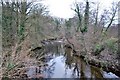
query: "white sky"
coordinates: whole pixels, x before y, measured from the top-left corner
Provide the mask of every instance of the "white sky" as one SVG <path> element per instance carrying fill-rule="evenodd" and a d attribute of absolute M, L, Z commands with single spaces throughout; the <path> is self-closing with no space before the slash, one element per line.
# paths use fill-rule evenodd
<path fill-rule="evenodd" d="M 50 13 L 50 15 L 62 18 L 69 18 L 74 16 L 74 11 L 71 10 L 71 6 L 73 3 L 73 2 L 77 1 L 81 2 L 84 0 L 45 0 L 44 3 L 44 4 L 48 6 Z M 91 0 L 92 2 L 96 2 L 97 1 L 101 3 L 101 7 L 100 5 L 101 8 L 106 8 L 110 7 L 111 3 L 114 1 L 120 1 L 118 0 Z"/>

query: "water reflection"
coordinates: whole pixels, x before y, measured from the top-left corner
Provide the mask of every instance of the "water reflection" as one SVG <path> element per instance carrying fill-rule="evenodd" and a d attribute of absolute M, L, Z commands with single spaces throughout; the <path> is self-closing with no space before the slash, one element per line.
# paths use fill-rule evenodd
<path fill-rule="evenodd" d="M 70 48 L 66 48 L 65 51 L 65 55 L 66 59 L 65 62 L 66 64 L 70 69 L 73 68 L 72 72 L 73 74 L 72 75 L 74 78 L 76 73 L 77 78 L 103 78 L 102 71 L 101 69 L 93 66 L 91 66 L 85 63 L 86 62 L 82 59 L 71 55 L 74 53 L 72 53 L 72 49 Z M 71 65 L 74 64 L 74 66 Z"/>
<path fill-rule="evenodd" d="M 72 49 L 68 47 L 69 48 L 64 48 L 63 50 L 63 46 L 61 42 L 56 42 L 52 43 L 49 43 L 45 45 L 45 48 L 46 54 L 51 54 L 50 56 L 46 56 L 45 60 L 46 59 L 48 59 L 47 62 L 48 66 L 43 66 L 43 68 L 41 68 L 42 74 L 46 75 L 43 77 L 48 78 L 83 78 L 81 79 L 90 78 L 107 78 L 105 77 L 109 78 L 107 75 L 106 77 L 107 73 L 106 73 L 99 68 L 92 66 L 88 64 L 86 64 L 84 60 L 78 57 L 73 56 Z M 112 78 L 117 78 L 117 76 L 112 76 L 113 74 L 112 75 L 111 73 Z M 48 58 L 48 57 L 52 57 L 53 58 Z"/>
<path fill-rule="evenodd" d="M 45 53 L 47 54 L 51 53 L 52 54 L 61 55 L 59 54 L 63 53 L 63 48 L 61 47 L 63 47 L 62 43 L 58 41 L 59 42 L 55 41 L 54 42 L 50 42 L 44 45 Z"/>
<path fill-rule="evenodd" d="M 103 78 L 102 72 L 103 71 L 98 68 L 94 66 L 90 66 L 91 72 L 91 78 Z"/>

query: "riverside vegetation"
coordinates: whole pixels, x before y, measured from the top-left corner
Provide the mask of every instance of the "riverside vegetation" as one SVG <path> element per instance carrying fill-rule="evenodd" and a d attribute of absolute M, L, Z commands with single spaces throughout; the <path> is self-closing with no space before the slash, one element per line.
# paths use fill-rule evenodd
<path fill-rule="evenodd" d="M 1 0 L 2 14 L 2 46 L 2 65 L 1 63 L 2 69 L 1 78 L 20 78 L 27 77 L 26 72 L 26 68 L 33 65 L 38 64 L 42 66 L 43 65 L 48 66 L 45 62 L 45 56 L 49 55 L 47 51 L 45 50 L 46 48 L 46 44 L 51 43 L 57 40 L 62 40 L 63 46 L 65 48 L 70 48 L 72 51 L 72 55 L 84 60 L 85 62 L 90 64 L 91 65 L 101 68 L 106 71 L 115 73 L 118 76 L 120 76 L 120 63 L 119 65 L 120 53 L 118 48 L 119 46 L 119 37 L 118 33 L 119 27 L 118 29 L 119 24 L 113 24 L 119 19 L 115 17 L 117 16 L 119 3 L 117 2 L 113 2 L 110 9 L 104 9 L 100 14 L 100 7 L 99 3 L 92 3 L 86 0 L 87 1 L 81 2 L 77 2 L 73 3 L 73 5 L 72 9 L 75 13 L 74 17 L 72 18 L 66 19 L 54 17 L 50 16 L 48 8 L 42 3 L 36 3 L 36 1 L 32 2 L 25 0 L 21 1 L 23 0 L 16 1 L 18 0 L 13 0 L 9 2 L 3 1 Z M 50 46 L 48 51 L 54 50 Z M 41 73 L 38 77 L 42 77 Z"/>

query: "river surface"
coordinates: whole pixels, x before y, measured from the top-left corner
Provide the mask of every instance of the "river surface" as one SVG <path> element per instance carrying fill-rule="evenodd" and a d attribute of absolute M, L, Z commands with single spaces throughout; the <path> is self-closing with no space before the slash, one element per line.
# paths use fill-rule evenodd
<path fill-rule="evenodd" d="M 47 43 L 44 45 L 45 51 L 48 56 L 44 58 L 46 59 L 45 63 L 48 65 L 46 66 L 41 67 L 41 73 L 44 77 L 45 78 L 120 78 L 114 74 L 110 72 L 108 73 L 105 71 L 104 71 L 100 68 L 93 66 L 92 66 L 88 64 L 83 60 L 81 58 L 72 56 L 73 53 L 71 53 L 71 49 L 63 48 L 63 45 L 61 41 L 55 41 L 57 42 Z M 31 70 L 29 69 L 28 71 L 28 75 L 33 73 L 37 71 Z"/>

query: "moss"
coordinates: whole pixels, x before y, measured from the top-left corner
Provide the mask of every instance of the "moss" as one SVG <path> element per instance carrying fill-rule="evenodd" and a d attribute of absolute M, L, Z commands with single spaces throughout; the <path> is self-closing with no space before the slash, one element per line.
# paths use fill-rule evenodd
<path fill-rule="evenodd" d="M 117 43 L 118 39 L 116 38 L 109 38 L 111 39 L 107 39 L 105 42 L 106 47 L 111 51 L 113 52 L 111 53 L 117 53 L 118 48 L 118 44 Z"/>
<path fill-rule="evenodd" d="M 108 39 L 104 42 L 108 45 L 106 46 L 110 46 L 110 47 L 114 45 L 118 39 L 116 38 L 111 38 L 109 39 Z"/>
<path fill-rule="evenodd" d="M 95 46 L 95 51 L 100 50 L 102 46 L 98 44 Z"/>
<path fill-rule="evenodd" d="M 118 39 L 116 38 L 110 38 L 106 40 L 102 43 L 98 44 L 95 45 L 94 51 L 93 51 L 95 55 L 97 55 L 101 53 L 105 48 L 109 50 L 109 51 L 113 53 L 117 53 L 118 48 L 118 44 L 117 43 Z"/>
<path fill-rule="evenodd" d="M 14 68 L 15 65 L 13 63 L 9 62 L 7 66 L 8 71 L 9 70 L 13 68 Z"/>
<path fill-rule="evenodd" d="M 97 55 L 101 53 L 104 49 L 104 45 L 96 44 L 94 50 L 94 54 Z"/>

